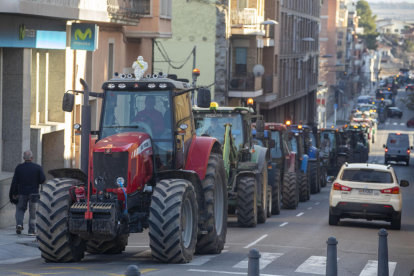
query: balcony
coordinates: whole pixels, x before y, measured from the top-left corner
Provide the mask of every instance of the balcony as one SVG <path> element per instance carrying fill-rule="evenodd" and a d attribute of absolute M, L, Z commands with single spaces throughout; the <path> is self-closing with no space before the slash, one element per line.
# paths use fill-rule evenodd
<path fill-rule="evenodd" d="M 247 76 L 238 75 L 234 75 L 230 78 L 229 87 L 229 97 L 240 97 L 242 98 L 255 97 L 259 96 L 263 94 L 262 83 L 262 77 L 260 76 L 258 77 L 253 75 L 253 73 L 248 73 Z"/>
<path fill-rule="evenodd" d="M 232 34 L 252 34 L 265 35 L 265 32 L 260 24 L 264 20 L 263 17 L 259 15 L 257 9 L 253 8 L 247 8 L 243 9 L 237 9 L 231 10 L 231 20 Z"/>
<path fill-rule="evenodd" d="M 150 15 L 151 11 L 151 0 L 107 0 L 108 7 L 107 5 L 108 16 L 112 22 L 125 21 L 132 21 L 130 20 L 136 21 L 136 24 L 138 24 L 140 18 L 145 15 Z M 134 23 L 130 25 L 135 25 Z"/>

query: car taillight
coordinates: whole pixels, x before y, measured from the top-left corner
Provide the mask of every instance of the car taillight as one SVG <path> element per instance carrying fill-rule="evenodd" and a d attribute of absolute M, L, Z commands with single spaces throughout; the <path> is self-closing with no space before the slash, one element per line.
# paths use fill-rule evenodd
<path fill-rule="evenodd" d="M 408 88 L 406 85 L 406 90 Z"/>
<path fill-rule="evenodd" d="M 352 188 L 342 185 L 338 183 L 334 183 L 334 190 L 349 191 L 353 190 L 352 189 Z"/>
<path fill-rule="evenodd" d="M 410 150 L 407 150 L 407 154 L 410 154 Z"/>
<path fill-rule="evenodd" d="M 388 152 L 388 150 L 389 149 L 385 148 L 385 152 Z"/>
<path fill-rule="evenodd" d="M 399 187 L 395 186 L 397 187 L 390 188 L 388 189 L 384 189 L 380 191 L 381 193 L 386 194 L 399 194 Z"/>

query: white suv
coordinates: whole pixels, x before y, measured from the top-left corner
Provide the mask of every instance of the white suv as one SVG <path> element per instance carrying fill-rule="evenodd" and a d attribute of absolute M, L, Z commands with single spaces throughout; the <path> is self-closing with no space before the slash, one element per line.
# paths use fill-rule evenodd
<path fill-rule="evenodd" d="M 403 180 L 399 183 L 396 175 L 394 169 L 390 166 L 371 164 L 361 164 L 357 163 L 353 164 L 344 163 L 335 180 L 332 176 L 328 180 L 333 181 L 330 197 L 329 225 L 337 225 L 341 218 L 348 218 L 374 220 L 382 220 L 390 222 L 392 227 L 398 231 L 401 227 L 401 219 L 402 199 L 400 187 L 408 187 L 410 182 Z"/>

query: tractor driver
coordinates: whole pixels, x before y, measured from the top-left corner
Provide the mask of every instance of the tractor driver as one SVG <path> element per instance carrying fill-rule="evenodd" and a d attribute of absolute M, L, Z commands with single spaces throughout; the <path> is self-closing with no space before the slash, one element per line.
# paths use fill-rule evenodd
<path fill-rule="evenodd" d="M 204 134 L 208 134 L 210 137 L 214 137 L 218 139 L 218 140 L 222 142 L 224 133 L 225 131 L 224 127 L 219 125 L 219 119 L 217 118 L 212 118 L 210 124 L 209 128 L 204 132 Z"/>
<path fill-rule="evenodd" d="M 154 108 L 156 104 L 155 96 L 151 95 L 145 97 L 145 109 L 138 112 L 135 117 L 134 122 L 138 122 L 138 121 L 147 123 L 151 128 L 154 137 L 158 137 L 163 133 L 164 127 L 164 118 L 161 112 L 157 110 Z"/>
<path fill-rule="evenodd" d="M 322 140 L 321 145 L 322 152 L 324 152 L 324 153 L 329 155 L 330 150 L 331 146 L 331 142 L 329 136 L 329 134 L 328 133 L 324 133 L 324 136 Z"/>

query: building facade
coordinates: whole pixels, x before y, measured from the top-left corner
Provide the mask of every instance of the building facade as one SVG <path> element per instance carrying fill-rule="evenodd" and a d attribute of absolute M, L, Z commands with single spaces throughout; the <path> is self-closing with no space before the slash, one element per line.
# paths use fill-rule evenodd
<path fill-rule="evenodd" d="M 69 167 L 80 168 L 80 140 L 73 129 L 73 124 L 81 122 L 81 110 L 82 96 L 77 96 L 73 113 L 66 113 L 61 110 L 63 94 L 68 90 L 83 90 L 78 79 L 83 78 L 88 82 L 92 91 L 100 92 L 102 82 L 113 77 L 114 71 L 122 72 L 123 68 L 130 67 L 139 54 L 149 62 L 152 71 L 152 40 L 158 37 L 171 37 L 171 0 L 151 0 L 146 1 L 132 0 L 61 1 L 47 0 L 0 0 L 0 69 L 0 186 L 3 192 L 0 197 L 0 204 L 4 205 L 8 200 L 8 190 L 15 167 L 22 162 L 23 151 L 30 149 L 34 154 L 34 162 L 42 165 L 45 172 L 56 168 Z M 99 123 L 100 100 L 90 96 L 90 104 L 92 108 L 92 129 L 97 131 Z M 13 224 L 14 209 L 10 206 L 0 211 L 0 227 Z"/>

